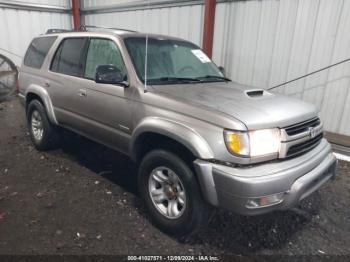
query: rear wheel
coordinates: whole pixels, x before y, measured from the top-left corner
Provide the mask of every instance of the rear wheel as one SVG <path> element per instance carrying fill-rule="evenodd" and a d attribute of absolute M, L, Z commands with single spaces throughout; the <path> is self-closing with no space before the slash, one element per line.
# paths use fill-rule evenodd
<path fill-rule="evenodd" d="M 27 108 L 27 119 L 28 127 L 31 139 L 33 143 L 37 149 L 43 151 L 55 148 L 59 145 L 59 133 L 58 128 L 50 123 L 47 116 L 46 111 L 44 107 L 40 101 L 36 100 L 32 100 L 29 104 Z"/>
<path fill-rule="evenodd" d="M 177 236 L 182 236 L 197 232 L 200 228 L 208 222 L 209 214 L 209 208 L 202 199 L 200 189 L 194 174 L 185 161 L 174 154 L 165 150 L 154 150 L 147 154 L 143 159 L 139 168 L 139 173 L 138 184 L 141 197 L 144 199 L 146 206 L 154 223 L 163 231 L 169 234 Z"/>

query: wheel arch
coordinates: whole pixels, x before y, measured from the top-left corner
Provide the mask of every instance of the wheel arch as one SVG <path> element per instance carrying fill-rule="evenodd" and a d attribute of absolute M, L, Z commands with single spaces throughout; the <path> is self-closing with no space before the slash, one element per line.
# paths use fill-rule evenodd
<path fill-rule="evenodd" d="M 30 85 L 26 91 L 25 95 L 26 99 L 26 108 L 32 100 L 35 99 L 39 100 L 44 106 L 45 109 L 47 113 L 47 115 L 51 123 L 58 125 L 58 124 L 54 111 L 53 107 L 52 102 L 47 91 L 47 90 L 40 86 L 36 85 L 32 84 L 34 85 Z"/>
<path fill-rule="evenodd" d="M 175 121 L 157 117 L 150 117 L 143 120 L 135 129 L 132 136 L 130 147 L 130 154 L 133 160 L 137 162 L 142 158 L 146 151 L 158 146 L 162 147 L 166 141 L 168 145 L 181 149 L 181 153 L 184 153 L 190 155 L 194 158 L 206 159 L 213 158 L 213 153 L 206 141 L 193 129 L 181 123 Z"/>

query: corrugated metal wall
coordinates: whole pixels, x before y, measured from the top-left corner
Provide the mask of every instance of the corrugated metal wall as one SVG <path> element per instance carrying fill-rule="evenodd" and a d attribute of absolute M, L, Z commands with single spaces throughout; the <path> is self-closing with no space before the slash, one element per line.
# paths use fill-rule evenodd
<path fill-rule="evenodd" d="M 229 77 L 238 82 L 255 87 L 267 88 L 276 85 L 339 61 L 350 57 L 350 35 L 348 31 L 350 27 L 350 1 L 340 0 L 269 0 L 256 1 L 218 1 L 216 13 L 213 59 L 217 64 L 225 67 Z M 349 82 L 350 64 L 349 62 L 289 84 L 275 90 L 303 99 L 316 105 L 320 110 L 326 130 L 350 136 L 350 101 Z M 96 14 L 88 14 L 84 17 L 87 24 L 119 27 L 143 31 L 179 36 L 201 45 L 202 35 L 204 5 L 199 4 L 191 6 L 168 7 L 146 10 Z M 100 5 L 102 1 L 90 0 L 84 0 L 84 7 L 95 7 Z M 112 4 L 117 2 L 105 0 L 103 4 Z M 136 1 L 123 0 L 123 3 Z"/>
<path fill-rule="evenodd" d="M 25 0 L 27 1 L 22 1 L 22 2 L 29 3 L 38 4 L 51 5 L 55 6 L 70 7 L 70 1 L 68 0 Z M 17 2 L 21 2 L 21 1 L 16 0 Z"/>
<path fill-rule="evenodd" d="M 270 0 L 263 1 L 242 1 L 231 3 L 219 3 L 217 7 L 215 30 L 214 59 L 219 65 L 224 65 L 230 77 L 238 82 L 253 86 L 267 88 L 298 77 L 350 57 L 350 35 L 347 31 L 350 27 L 350 1 L 342 0 L 286 0 L 282 1 Z M 350 62 L 343 64 L 289 84 L 277 89 L 278 91 L 301 98 L 318 106 L 321 112 L 321 116 L 328 131 L 350 135 L 350 103 L 349 84 Z"/>
<path fill-rule="evenodd" d="M 133 3 L 140 2 L 140 0 L 106 0 L 84 0 L 84 7 L 94 7 L 99 6 L 97 7 L 108 5 L 116 4 L 116 3 L 120 4 L 127 3 Z"/>
<path fill-rule="evenodd" d="M 202 33 L 204 10 L 204 5 L 192 5 L 190 6 L 169 7 L 144 10 L 127 11 L 114 13 L 92 14 L 85 16 L 85 23 L 88 25 L 96 25 L 101 26 L 122 28 L 144 32 L 164 34 L 183 38 L 191 41 L 197 44 L 201 44 L 202 38 Z"/>
<path fill-rule="evenodd" d="M 33 37 L 46 32 L 50 28 L 55 28 L 72 29 L 72 19 L 70 13 L 56 12 L 51 12 L 27 10 L 20 10 L 20 8 L 9 8 L 0 6 L 0 53 L 8 57 L 17 65 L 21 65 L 22 58 L 25 53 L 26 49 Z M 43 4 L 53 6 L 64 7 L 69 8 L 70 4 L 70 0 L 27 0 L 24 4 L 30 3 L 33 4 Z"/>

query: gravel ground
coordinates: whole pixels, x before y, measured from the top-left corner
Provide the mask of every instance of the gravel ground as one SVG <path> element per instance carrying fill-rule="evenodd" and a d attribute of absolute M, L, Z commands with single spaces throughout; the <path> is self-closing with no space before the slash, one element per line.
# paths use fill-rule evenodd
<path fill-rule="evenodd" d="M 17 99 L 0 104 L 0 254 L 137 254 L 141 255 L 152 254 L 282 254 L 350 254 L 350 173 L 350 163 L 344 162 L 339 163 L 337 178 L 301 203 L 299 211 L 278 212 L 256 217 L 244 217 L 222 210 L 218 211 L 207 228 L 194 237 L 180 241 L 163 234 L 150 223 L 141 201 L 137 195 L 135 185 L 135 167 L 126 157 L 80 137 L 66 134 L 62 149 L 43 153 L 36 151 L 31 144 L 26 128 L 24 112 Z"/>

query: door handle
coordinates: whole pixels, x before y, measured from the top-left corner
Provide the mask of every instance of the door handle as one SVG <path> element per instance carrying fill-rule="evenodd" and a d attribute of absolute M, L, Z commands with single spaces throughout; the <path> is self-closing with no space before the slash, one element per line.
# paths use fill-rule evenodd
<path fill-rule="evenodd" d="M 50 87 L 50 83 L 46 81 L 44 83 L 44 87 Z"/>
<path fill-rule="evenodd" d="M 84 89 L 79 89 L 78 94 L 79 96 L 83 97 L 87 97 L 87 91 Z"/>

